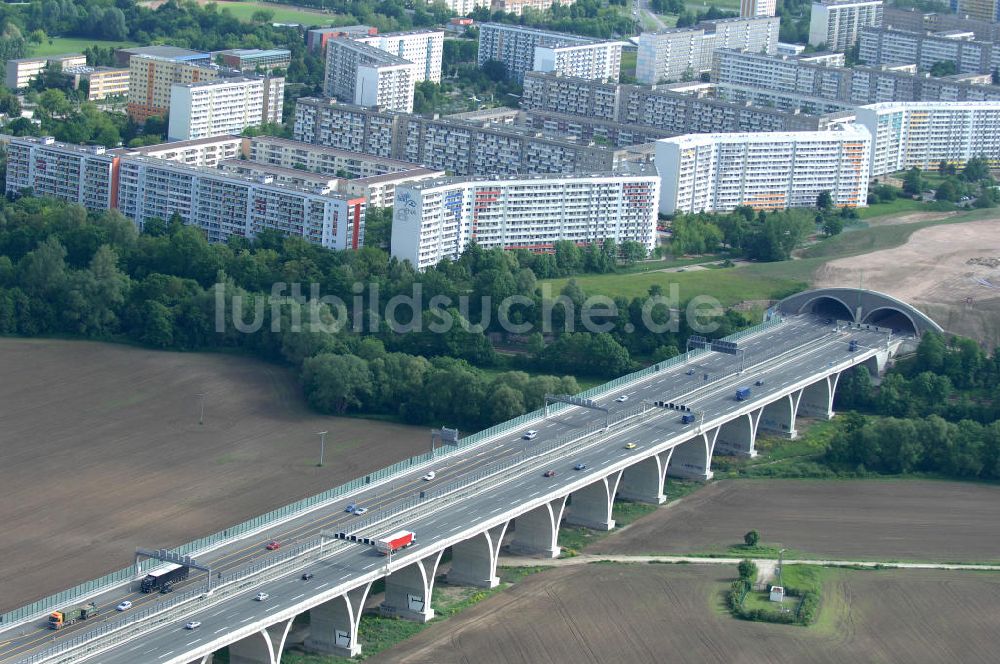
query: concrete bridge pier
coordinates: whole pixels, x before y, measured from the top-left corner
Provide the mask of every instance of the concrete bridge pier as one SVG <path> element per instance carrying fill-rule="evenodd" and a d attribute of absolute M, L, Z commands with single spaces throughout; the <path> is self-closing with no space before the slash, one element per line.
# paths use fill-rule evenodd
<path fill-rule="evenodd" d="M 824 419 L 832 419 L 834 415 L 833 403 L 836 387 L 839 380 L 840 372 L 822 378 L 816 382 L 805 387 L 799 393 L 798 402 L 798 414 Z"/>
<path fill-rule="evenodd" d="M 758 433 L 763 430 L 769 433 L 775 433 L 791 439 L 797 438 L 797 431 L 795 425 L 798 403 L 801 392 L 785 396 L 763 407 L 759 415 L 758 426 Z"/>
<path fill-rule="evenodd" d="M 708 480 L 714 475 L 710 468 L 712 452 L 719 429 L 717 427 L 709 431 L 699 434 L 675 447 L 667 469 L 667 475 L 674 477 L 693 479 Z"/>
<path fill-rule="evenodd" d="M 279 622 L 234 643 L 229 646 L 229 660 L 231 664 L 276 664 L 280 662 L 284 646 L 284 641 L 294 620 L 290 619 Z"/>
<path fill-rule="evenodd" d="M 477 587 L 494 588 L 499 585 L 499 578 L 496 574 L 497 563 L 501 544 L 510 522 L 508 521 L 452 546 L 452 564 L 447 576 L 447 583 L 457 585 L 468 585 Z"/>
<path fill-rule="evenodd" d="M 615 522 L 612 516 L 613 501 L 623 472 L 619 471 L 603 478 L 573 493 L 570 508 L 566 517 L 567 523 L 602 531 L 608 531 L 614 528 Z"/>
<path fill-rule="evenodd" d="M 344 657 L 352 657 L 361 653 L 361 646 L 357 638 L 359 622 L 371 583 L 351 589 L 344 595 L 335 598 L 310 610 L 310 637 L 304 642 L 307 650 Z"/>
<path fill-rule="evenodd" d="M 663 504 L 667 498 L 663 491 L 667 469 L 673 452 L 672 448 L 664 452 L 653 455 L 627 468 L 623 472 L 618 488 L 618 496 L 624 499 L 639 502 L 654 504 Z"/>
<path fill-rule="evenodd" d="M 758 456 L 755 447 L 756 432 L 762 410 L 759 409 L 740 416 L 721 425 L 717 429 L 713 453 L 720 453 L 726 455 L 753 457 Z"/>
<path fill-rule="evenodd" d="M 566 502 L 566 496 L 543 504 L 530 511 L 520 515 L 515 519 L 514 538 L 510 545 L 511 552 L 528 555 L 538 555 L 549 558 L 557 558 L 560 553 L 560 548 L 557 543 L 558 532 Z"/>
<path fill-rule="evenodd" d="M 380 606 L 380 611 L 383 616 L 400 618 L 417 622 L 427 622 L 435 616 L 431 601 L 435 575 L 444 550 L 393 572 L 385 578 L 385 599 Z"/>

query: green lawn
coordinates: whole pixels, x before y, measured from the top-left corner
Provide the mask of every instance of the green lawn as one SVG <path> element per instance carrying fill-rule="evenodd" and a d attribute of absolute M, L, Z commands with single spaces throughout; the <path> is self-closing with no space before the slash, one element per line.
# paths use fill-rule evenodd
<path fill-rule="evenodd" d="M 730 306 L 745 300 L 777 299 L 804 289 L 807 285 L 801 280 L 750 268 L 759 266 L 683 272 L 655 272 L 632 274 L 585 275 L 575 278 L 578 285 L 589 295 L 597 294 L 630 298 L 645 296 L 652 285 L 660 285 L 669 297 L 672 285 L 676 284 L 681 305 L 697 295 L 709 295 L 715 297 L 724 306 Z M 553 295 L 557 295 L 569 279 L 556 279 L 543 282 L 551 285 Z"/>
<path fill-rule="evenodd" d="M 897 214 L 916 211 L 922 211 L 926 209 L 926 204 L 920 201 L 904 198 L 898 198 L 890 202 L 871 205 L 865 208 L 859 208 L 858 211 L 860 218 L 867 219 L 893 214 Z"/>
<path fill-rule="evenodd" d="M 306 25 L 349 25 L 357 22 L 353 17 L 278 4 L 240 1 L 226 1 L 217 3 L 219 11 L 227 11 L 239 20 L 250 21 L 254 13 L 261 10 L 273 12 L 273 22 L 290 23 L 300 23 Z"/>
<path fill-rule="evenodd" d="M 93 46 L 119 48 L 135 46 L 136 42 L 95 40 L 88 38 L 64 37 L 49 37 L 43 44 L 29 44 L 28 55 L 34 57 L 78 53 L 82 53 L 85 48 Z"/>

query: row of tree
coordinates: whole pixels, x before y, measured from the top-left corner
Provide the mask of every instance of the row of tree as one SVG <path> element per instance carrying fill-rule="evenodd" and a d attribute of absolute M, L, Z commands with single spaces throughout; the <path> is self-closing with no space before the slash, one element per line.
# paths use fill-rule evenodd
<path fill-rule="evenodd" d="M 1000 351 L 988 356 L 972 339 L 946 338 L 934 332 L 925 332 L 914 356 L 899 361 L 884 377 L 876 390 L 866 369 L 859 367 L 841 377 L 836 396 L 837 408 L 854 409 L 843 422 L 826 455 L 827 460 L 835 465 L 893 474 L 923 471 L 960 477 L 994 479 L 1000 478 Z M 865 417 L 864 412 L 883 417 Z"/>
<path fill-rule="evenodd" d="M 737 254 L 753 260 L 766 261 L 787 260 L 794 249 L 816 230 L 816 212 L 805 209 L 795 209 L 772 211 L 756 211 L 748 206 L 740 206 L 731 213 L 719 214 L 700 213 L 690 214 L 679 214 L 672 220 L 670 250 L 675 255 L 714 253 L 725 247 Z"/>

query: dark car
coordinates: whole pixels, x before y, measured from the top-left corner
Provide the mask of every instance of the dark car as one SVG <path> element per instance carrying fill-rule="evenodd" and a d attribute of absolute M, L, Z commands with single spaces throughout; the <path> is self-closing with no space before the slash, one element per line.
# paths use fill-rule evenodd
<path fill-rule="evenodd" d="M 548 470 L 542 475 L 545 477 L 550 478 L 548 477 L 553 477 L 556 475 L 556 471 L 552 470 Z"/>
<path fill-rule="evenodd" d="M 755 383 L 756 386 L 763 386 L 764 384 L 764 380 L 762 379 L 758 379 Z"/>
<path fill-rule="evenodd" d="M 581 462 L 582 463 L 578 463 L 574 466 L 574 470 L 579 471 L 585 470 L 587 469 L 587 465 L 586 464 Z"/>
<path fill-rule="evenodd" d="M 301 575 L 301 579 L 305 581 L 311 580 L 314 576 L 314 574 L 310 572 L 306 572 Z"/>
<path fill-rule="evenodd" d="M 167 583 L 161 588 L 160 592 L 161 594 L 165 594 L 170 593 L 174 591 L 173 585 L 169 583 Z"/>

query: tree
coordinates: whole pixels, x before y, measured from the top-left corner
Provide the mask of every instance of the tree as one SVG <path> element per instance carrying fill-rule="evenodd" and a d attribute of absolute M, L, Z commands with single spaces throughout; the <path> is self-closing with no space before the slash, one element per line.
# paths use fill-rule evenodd
<path fill-rule="evenodd" d="M 816 207 L 820 210 L 826 211 L 832 209 L 834 205 L 834 202 L 830 190 L 824 190 L 819 193 L 817 197 Z"/>
<path fill-rule="evenodd" d="M 738 568 L 739 577 L 742 579 L 746 579 L 752 582 L 756 577 L 758 570 L 757 566 L 752 560 L 744 559 L 739 563 Z M 755 546 L 749 544 L 747 546 Z"/>
<path fill-rule="evenodd" d="M 338 414 L 342 414 L 350 410 L 359 410 L 372 391 L 372 375 L 366 361 L 354 355 L 337 355 L 326 353 L 309 358 L 303 362 L 302 376 L 305 393 L 310 404 L 320 412 Z"/>
<path fill-rule="evenodd" d="M 954 75 L 957 71 L 955 61 L 951 60 L 944 61 L 938 61 L 933 64 L 930 71 L 931 75 L 937 77 Z"/>
<path fill-rule="evenodd" d="M 751 530 L 744 535 L 744 542 L 747 547 L 756 547 L 760 540 L 760 533 L 756 530 Z"/>
<path fill-rule="evenodd" d="M 985 158 L 979 157 L 970 158 L 961 172 L 961 179 L 967 182 L 978 182 L 986 179 L 990 177 L 990 170 L 989 163 Z"/>
<path fill-rule="evenodd" d="M 935 200 L 941 201 L 954 202 L 958 201 L 963 195 L 963 189 L 955 178 L 950 177 L 942 182 L 935 191 Z"/>
<path fill-rule="evenodd" d="M 834 236 L 840 234 L 844 228 L 844 218 L 838 215 L 829 215 L 824 217 L 822 227 L 824 233 L 828 236 Z"/>
<path fill-rule="evenodd" d="M 913 167 L 905 173 L 903 180 L 903 192 L 911 196 L 918 196 L 925 190 L 926 186 L 920 168 Z"/>

